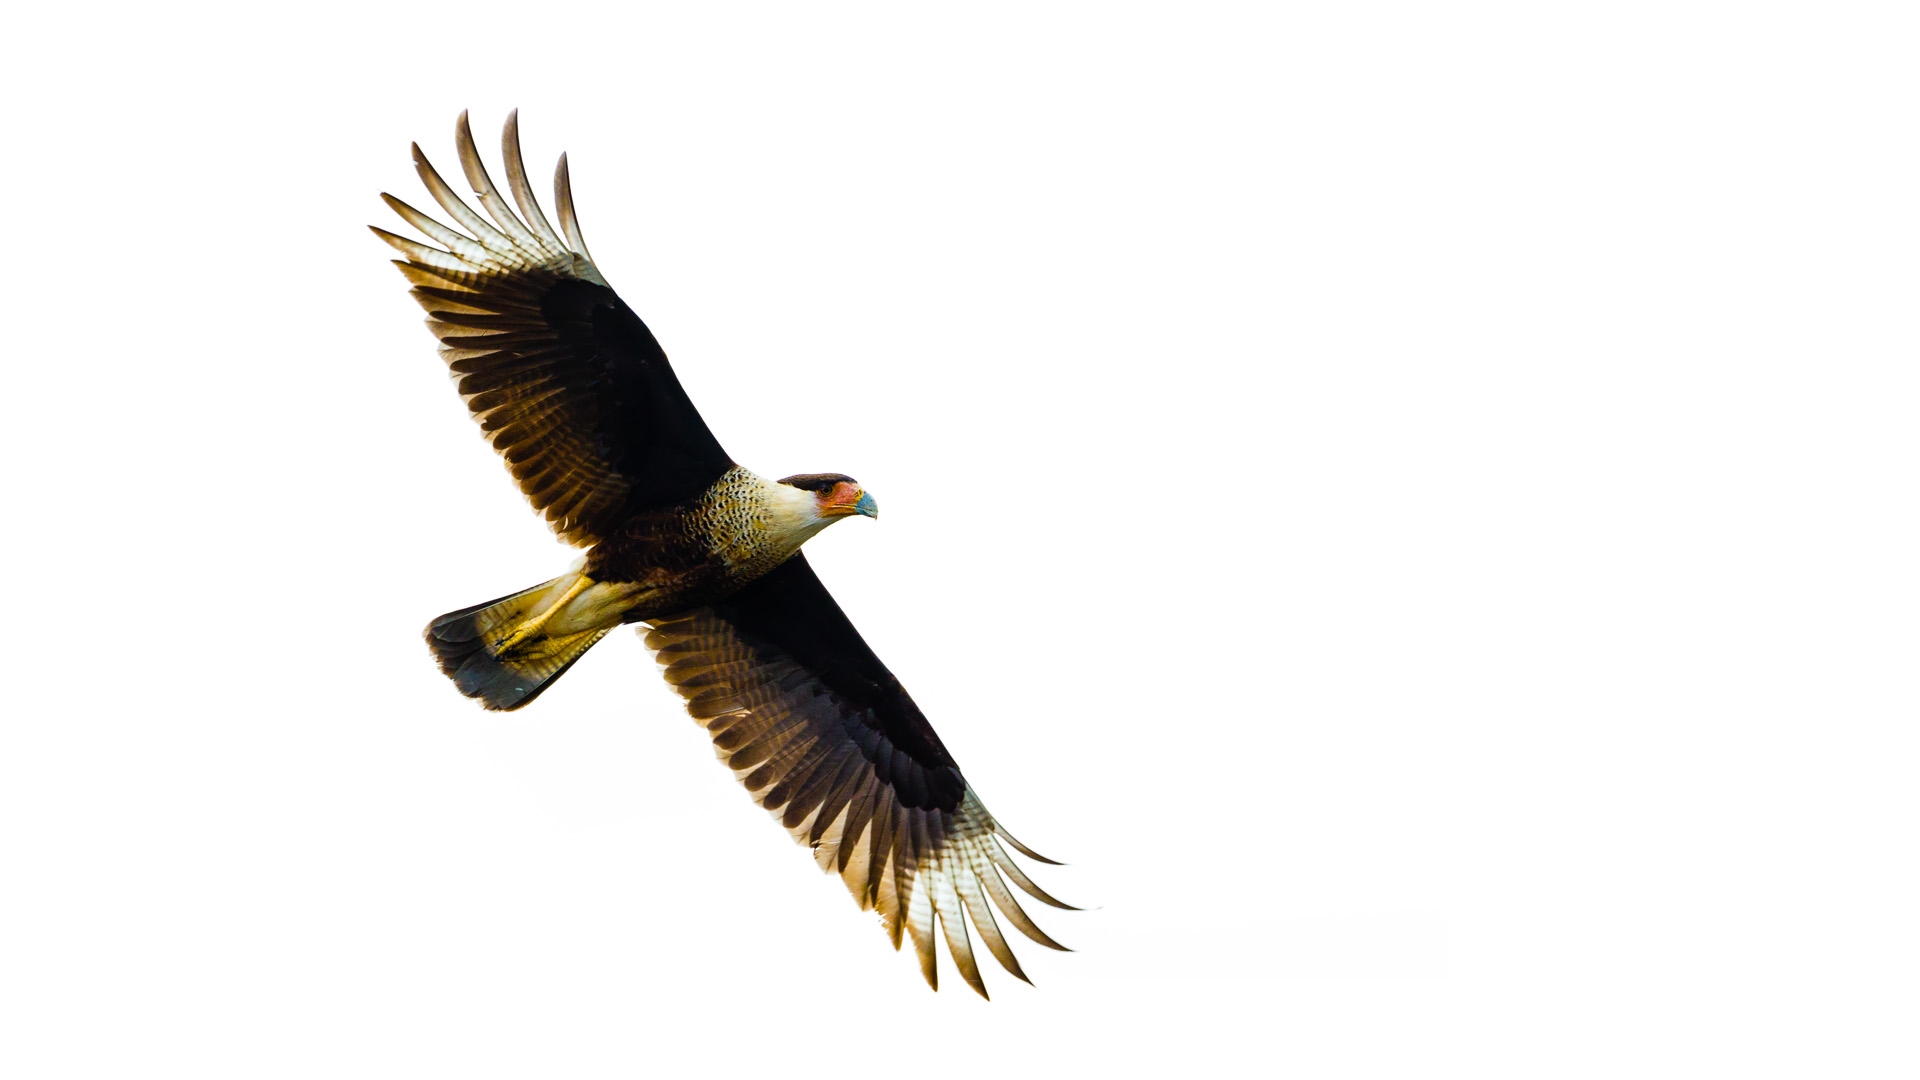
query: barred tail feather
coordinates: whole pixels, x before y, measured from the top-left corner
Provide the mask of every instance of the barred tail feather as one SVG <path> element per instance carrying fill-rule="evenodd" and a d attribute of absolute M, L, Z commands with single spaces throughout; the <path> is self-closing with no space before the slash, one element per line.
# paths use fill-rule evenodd
<path fill-rule="evenodd" d="M 424 635 L 442 670 L 465 696 L 477 699 L 488 710 L 511 711 L 530 703 L 619 622 L 617 618 L 609 625 L 581 628 L 567 620 L 556 627 L 550 636 L 544 628 L 555 612 L 591 583 L 575 572 L 509 596 L 447 614 L 433 620 Z"/>

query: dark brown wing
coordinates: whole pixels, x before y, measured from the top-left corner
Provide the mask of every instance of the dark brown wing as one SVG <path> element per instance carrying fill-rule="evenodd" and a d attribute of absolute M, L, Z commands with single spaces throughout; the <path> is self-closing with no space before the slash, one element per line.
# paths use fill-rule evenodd
<path fill-rule="evenodd" d="M 533 505 L 565 541 L 585 548 L 599 541 L 633 509 L 684 501 L 701 492 L 733 464 L 687 397 L 650 330 L 616 295 L 593 265 L 574 217 L 565 156 L 555 175 L 555 194 L 565 241 L 550 227 L 527 182 L 517 134 L 517 115 L 508 117 L 502 149 L 517 216 L 486 174 L 463 112 L 455 132 L 464 173 L 492 224 L 470 208 L 438 175 L 415 144 L 415 165 L 431 195 L 465 232 L 448 227 L 388 194 L 381 196 L 400 216 L 441 246 L 422 244 L 376 228 L 372 231 L 408 257 L 394 262 L 415 286 L 411 293 L 429 313 L 428 325 L 472 414 Z"/>
<path fill-rule="evenodd" d="M 1050 863 L 1009 836 L 985 810 L 917 706 L 859 635 L 800 554 L 722 603 L 654 622 L 644 638 L 692 715 L 707 728 L 719 753 L 761 805 L 776 815 L 798 842 L 811 846 L 822 869 L 839 874 L 863 909 L 879 909 L 897 949 L 904 927 L 913 941 L 927 982 L 937 988 L 933 938 L 937 921 L 961 974 L 976 991 L 986 994 L 969 942 L 967 917 L 991 953 L 1015 976 L 1027 979 L 995 922 L 991 904 L 1031 939 L 1054 949 L 1062 948 L 1034 925 L 1005 885 L 1001 872 L 1042 902 L 1067 908 L 1036 887 L 1009 857 L 1001 842 L 1039 861 Z"/>

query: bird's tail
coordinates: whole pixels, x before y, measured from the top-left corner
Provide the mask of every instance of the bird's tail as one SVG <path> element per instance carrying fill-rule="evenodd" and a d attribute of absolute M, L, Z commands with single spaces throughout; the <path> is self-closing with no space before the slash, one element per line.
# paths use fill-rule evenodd
<path fill-rule="evenodd" d="M 440 616 L 431 622 L 424 635 L 442 670 L 466 696 L 478 699 L 488 710 L 513 710 L 527 705 L 620 621 L 619 611 L 599 602 L 607 589 L 578 570 L 516 594 Z"/>

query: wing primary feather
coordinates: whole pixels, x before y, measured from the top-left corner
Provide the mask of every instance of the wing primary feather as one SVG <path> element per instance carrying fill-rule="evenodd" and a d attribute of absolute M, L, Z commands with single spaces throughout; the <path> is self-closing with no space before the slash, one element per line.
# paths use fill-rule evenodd
<path fill-rule="evenodd" d="M 895 872 L 896 894 L 902 896 L 903 919 L 919 960 L 924 978 L 932 989 L 938 990 L 938 975 L 935 959 L 933 903 L 927 888 L 915 888 L 915 879 L 922 864 L 922 852 L 918 849 L 914 820 L 919 816 L 903 809 L 901 813 L 908 819 L 899 825 L 900 841 L 897 849 L 908 856 L 899 862 Z"/>
<path fill-rule="evenodd" d="M 463 171 L 481 206 L 518 248 L 537 259 L 545 255 L 539 241 L 510 209 L 487 173 L 474 142 L 467 110 L 462 110 L 456 125 L 456 147 Z"/>
<path fill-rule="evenodd" d="M 470 273 L 469 267 L 455 255 L 385 231 L 375 226 L 368 227 L 385 242 L 408 255 L 409 259 L 426 266 L 457 274 Z M 400 260 L 391 260 L 405 272 L 409 264 Z M 413 275 L 407 274 L 411 281 Z"/>
<path fill-rule="evenodd" d="M 446 259 L 451 257 L 451 253 L 393 233 L 377 226 L 368 225 L 369 229 L 385 243 L 412 258 L 432 258 L 436 256 Z M 448 266 L 464 266 L 454 257 Z"/>
<path fill-rule="evenodd" d="M 1081 910 L 1051 896 L 1034 884 L 1022 870 L 1018 867 L 998 844 L 996 840 L 989 838 L 988 850 L 992 860 L 999 867 L 1025 892 L 1046 904 L 1064 910 Z"/>
<path fill-rule="evenodd" d="M 957 874 L 955 884 L 968 914 L 987 948 L 1005 970 L 1028 984 L 1032 985 L 998 927 L 991 908 L 982 892 L 981 873 L 993 873 L 991 865 L 979 865 L 984 856 L 975 845 L 968 845 L 972 849 L 967 857 L 965 873 Z"/>
<path fill-rule="evenodd" d="M 1034 851 L 1015 838 L 995 821 L 993 830 L 995 835 L 1006 842 L 1023 855 L 1040 863 L 1048 865 L 1063 866 L 1065 864 L 1042 855 Z"/>
<path fill-rule="evenodd" d="M 967 984 L 984 998 L 988 996 L 972 951 L 965 918 L 961 910 L 953 879 L 955 874 L 966 870 L 965 858 L 949 825 L 952 820 L 944 813 L 919 811 L 912 814 L 914 846 L 919 857 L 916 861 L 916 891 L 927 895 L 951 957 Z"/>
<path fill-rule="evenodd" d="M 557 164 L 554 179 L 556 205 L 562 227 L 572 249 L 589 262 L 593 261 L 582 236 L 575 211 L 571 190 L 567 155 L 562 152 Z"/>
<path fill-rule="evenodd" d="M 485 249 L 497 247 L 511 251 L 515 250 L 510 239 L 469 207 L 444 180 L 426 157 L 416 142 L 412 147 L 417 173 L 437 203 Z M 512 265 L 488 249 L 488 263 L 504 267 Z"/>
<path fill-rule="evenodd" d="M 980 880 L 995 904 L 1022 933 L 1035 942 L 1058 951 L 1072 951 L 1051 938 L 1034 923 L 1019 904 L 1017 898 L 1006 886 L 995 867 L 989 861 L 980 875 Z"/>
<path fill-rule="evenodd" d="M 430 238 L 466 262 L 464 269 L 469 273 L 499 266 L 498 259 L 481 244 L 473 239 L 454 230 L 396 197 L 383 193 L 381 197 L 394 212 Z"/>
<path fill-rule="evenodd" d="M 557 252 L 566 251 L 566 245 L 554 231 L 538 204 L 527 177 L 520 142 L 516 108 L 509 113 L 502 133 L 502 154 L 511 192 L 522 214 L 533 231 Z"/>
<path fill-rule="evenodd" d="M 888 853 L 887 874 L 879 886 L 881 898 L 886 903 L 896 922 L 893 932 L 897 940 L 907 927 L 907 914 L 913 898 L 910 864 L 914 861 L 905 809 L 896 804 L 887 808 L 888 829 L 886 849 Z"/>
<path fill-rule="evenodd" d="M 931 875 L 932 879 L 928 884 L 950 954 L 966 982 L 984 999 L 990 999 L 972 950 L 966 922 L 953 881 L 953 874 L 942 870 Z"/>

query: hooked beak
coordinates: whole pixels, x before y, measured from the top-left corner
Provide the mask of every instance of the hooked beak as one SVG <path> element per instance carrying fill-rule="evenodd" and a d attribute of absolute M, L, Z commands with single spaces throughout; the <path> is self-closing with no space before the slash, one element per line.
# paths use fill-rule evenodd
<path fill-rule="evenodd" d="M 820 515 L 825 518 L 836 518 L 858 514 L 877 519 L 877 505 L 872 496 L 853 481 L 844 481 L 837 484 L 831 492 L 820 500 Z"/>

